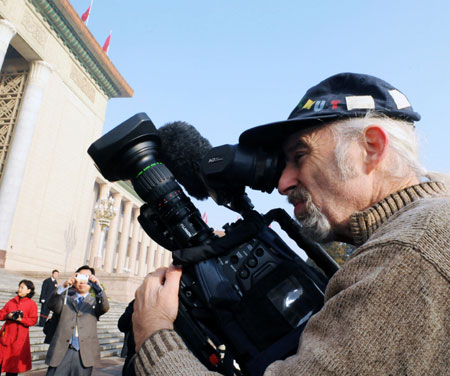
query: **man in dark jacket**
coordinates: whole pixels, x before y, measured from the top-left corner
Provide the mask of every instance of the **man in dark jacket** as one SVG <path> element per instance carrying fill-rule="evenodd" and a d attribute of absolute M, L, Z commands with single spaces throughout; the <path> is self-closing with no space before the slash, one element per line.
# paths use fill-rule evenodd
<path fill-rule="evenodd" d="M 52 276 L 44 280 L 42 286 L 39 300 L 41 304 L 41 309 L 38 326 L 43 327 L 48 318 L 50 311 L 47 304 L 48 300 L 53 293 L 57 290 L 58 285 L 57 280 L 59 273 L 59 271 L 55 269 L 52 272 Z"/>
<path fill-rule="evenodd" d="M 133 332 L 132 327 L 132 316 L 134 309 L 134 298 L 128 305 L 125 311 L 121 316 L 118 321 L 118 327 L 121 332 L 125 333 L 125 340 L 124 347 L 126 350 L 125 357 L 126 357 L 123 368 L 122 372 L 122 376 L 134 376 L 136 375 L 134 367 L 134 364 L 130 363 L 131 359 L 135 353 L 135 345 Z"/>
<path fill-rule="evenodd" d="M 74 374 L 86 376 L 91 375 L 94 364 L 100 359 L 100 350 L 97 333 L 97 324 L 98 318 L 109 310 L 109 305 L 107 297 L 95 275 L 95 270 L 86 265 L 81 267 L 59 288 L 58 293 L 52 295 L 48 303 L 51 310 L 60 316 L 59 322 L 49 348 L 45 361 L 49 366 L 47 373 L 48 376 L 56 375 L 61 376 Z M 76 293 L 71 296 L 66 293 L 71 285 Z M 89 293 L 91 286 L 95 293 L 95 297 Z"/>

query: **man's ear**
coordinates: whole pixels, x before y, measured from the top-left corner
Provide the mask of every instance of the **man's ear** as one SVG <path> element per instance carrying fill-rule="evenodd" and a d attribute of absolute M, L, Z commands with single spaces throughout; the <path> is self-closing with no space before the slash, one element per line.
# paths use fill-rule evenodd
<path fill-rule="evenodd" d="M 369 125 L 365 130 L 363 135 L 364 139 L 364 145 L 366 153 L 366 156 L 364 161 L 366 173 L 372 172 L 380 163 L 385 157 L 387 153 L 389 142 L 389 137 L 385 130 L 381 126 L 377 125 Z"/>

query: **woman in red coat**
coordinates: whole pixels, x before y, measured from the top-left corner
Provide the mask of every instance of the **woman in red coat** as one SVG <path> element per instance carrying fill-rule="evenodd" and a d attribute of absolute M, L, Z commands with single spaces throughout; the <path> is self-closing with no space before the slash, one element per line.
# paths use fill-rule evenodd
<path fill-rule="evenodd" d="M 32 368 L 30 346 L 29 331 L 29 327 L 35 325 L 37 321 L 37 305 L 32 299 L 35 289 L 33 282 L 28 280 L 20 280 L 17 296 L 10 300 L 0 311 L 0 321 L 6 320 L 0 331 L 0 373 L 5 371 L 7 376 L 30 370 Z"/>

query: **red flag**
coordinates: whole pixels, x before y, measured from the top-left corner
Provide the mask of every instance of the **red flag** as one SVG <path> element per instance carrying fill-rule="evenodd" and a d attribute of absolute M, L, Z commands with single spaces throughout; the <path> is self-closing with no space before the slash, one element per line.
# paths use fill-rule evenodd
<path fill-rule="evenodd" d="M 103 47 L 103 51 L 104 49 L 105 53 L 108 53 L 109 48 L 111 39 L 112 29 L 109 34 L 109 35 L 105 41 Z"/>
<path fill-rule="evenodd" d="M 89 8 L 82 14 L 81 18 L 83 22 L 86 22 L 88 19 L 90 14 L 91 6 L 89 6 Z"/>
<path fill-rule="evenodd" d="M 84 12 L 81 16 L 81 21 L 86 22 L 86 26 L 87 24 L 87 22 L 89 18 L 90 13 L 91 15 L 92 2 L 95 0 L 91 0 L 91 5 L 89 5 L 89 7 L 86 12 Z"/>
<path fill-rule="evenodd" d="M 202 218 L 207 225 L 208 220 L 206 212 L 203 212 L 202 217 Z"/>

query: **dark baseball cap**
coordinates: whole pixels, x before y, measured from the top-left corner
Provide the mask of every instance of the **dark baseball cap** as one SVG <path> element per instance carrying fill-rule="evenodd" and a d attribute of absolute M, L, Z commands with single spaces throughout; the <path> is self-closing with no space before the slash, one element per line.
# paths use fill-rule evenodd
<path fill-rule="evenodd" d="M 369 75 L 353 73 L 340 73 L 324 80 L 317 85 L 309 89 L 285 121 L 281 121 L 255 127 L 245 131 L 240 135 L 239 143 L 250 146 L 263 146 L 267 148 L 278 147 L 287 136 L 299 130 L 317 127 L 330 122 L 345 118 L 360 117 L 365 116 L 368 111 L 375 111 L 391 117 L 405 120 L 410 122 L 419 121 L 421 117 L 418 113 L 414 111 L 407 97 L 400 91 L 388 83 L 378 78 Z"/>

